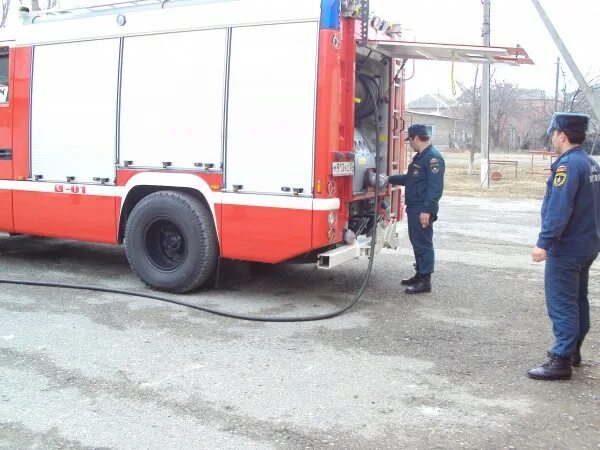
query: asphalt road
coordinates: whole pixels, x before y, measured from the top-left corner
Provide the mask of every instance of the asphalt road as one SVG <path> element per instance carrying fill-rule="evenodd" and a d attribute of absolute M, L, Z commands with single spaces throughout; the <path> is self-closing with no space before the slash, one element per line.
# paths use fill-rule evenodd
<path fill-rule="evenodd" d="M 534 448 L 600 449 L 600 262 L 591 268 L 592 329 L 583 348 L 584 363 L 569 382 L 542 382 L 527 379 L 526 370 L 542 362 L 553 339 L 543 300 L 543 264 L 532 264 L 529 254 L 539 228 L 539 202 L 448 197 L 442 202 L 440 219 L 436 224 L 437 263 L 432 294 L 406 296 L 399 284 L 400 277 L 412 275 L 412 255 L 406 237 L 398 251 L 386 251 L 377 258 L 369 287 L 360 303 L 346 315 L 328 321 L 294 324 L 268 324 L 227 319 L 168 304 L 119 295 L 0 284 L 0 448 L 156 448 Z M 276 266 L 235 289 L 205 291 L 183 297 L 187 301 L 237 312 L 271 315 L 324 313 L 342 305 L 358 288 L 367 263 L 363 259 L 326 272 L 307 266 Z M 123 249 L 25 236 L 0 240 L 0 277 L 98 285 L 146 291 L 129 269 Z"/>

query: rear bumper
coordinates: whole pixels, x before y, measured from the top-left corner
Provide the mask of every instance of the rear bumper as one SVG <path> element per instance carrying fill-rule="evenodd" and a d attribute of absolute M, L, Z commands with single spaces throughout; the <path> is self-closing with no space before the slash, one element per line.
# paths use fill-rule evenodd
<path fill-rule="evenodd" d="M 344 263 L 362 256 L 369 256 L 370 252 L 371 238 L 364 236 L 359 236 L 354 244 L 350 244 L 342 246 L 318 255 L 317 267 L 321 269 L 331 269 Z"/>
<path fill-rule="evenodd" d="M 356 238 L 356 242 L 339 247 L 318 255 L 317 267 L 321 269 L 331 269 L 351 260 L 364 256 L 370 257 L 371 247 L 371 237 L 361 235 Z M 386 248 L 397 249 L 399 241 L 398 234 L 396 230 L 397 221 L 393 220 L 386 225 L 380 222 L 377 226 L 377 240 L 374 248 L 375 254 L 379 254 L 382 248 Z"/>

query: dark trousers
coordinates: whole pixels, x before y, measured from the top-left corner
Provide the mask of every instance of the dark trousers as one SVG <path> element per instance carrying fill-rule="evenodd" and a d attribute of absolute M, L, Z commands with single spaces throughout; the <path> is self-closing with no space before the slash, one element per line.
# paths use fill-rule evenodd
<path fill-rule="evenodd" d="M 431 222 L 429 227 L 423 228 L 421 225 L 419 217 L 419 213 L 407 213 L 409 238 L 414 252 L 417 269 L 417 273 L 424 275 L 430 274 L 434 272 L 434 259 L 433 236 L 433 223 Z"/>
<path fill-rule="evenodd" d="M 556 255 L 548 254 L 545 269 L 545 296 L 548 315 L 552 322 L 553 331 L 555 338 L 555 343 L 551 351 L 555 354 L 562 357 L 568 357 L 575 351 L 578 341 L 583 341 L 590 327 L 590 322 L 588 292 L 589 269 L 597 255 L 590 257 Z"/>

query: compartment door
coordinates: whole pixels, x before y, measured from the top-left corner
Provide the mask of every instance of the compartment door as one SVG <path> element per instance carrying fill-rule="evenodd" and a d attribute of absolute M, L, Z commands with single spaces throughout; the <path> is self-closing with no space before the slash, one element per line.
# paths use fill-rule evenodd
<path fill-rule="evenodd" d="M 284 194 L 283 187 L 302 189 L 304 195 L 311 196 L 314 160 L 314 143 L 318 30 L 318 23 L 296 23 L 236 28 L 232 30 L 226 157 L 226 190 L 233 190 L 234 185 L 241 186 L 240 192 Z"/>
<path fill-rule="evenodd" d="M 92 41 L 44 45 L 34 47 L 31 102 L 31 175 L 41 177 L 26 190 L 15 191 L 13 196 L 15 225 L 16 232 L 92 241 L 114 243 L 116 239 L 116 190 L 114 186 L 116 171 L 116 147 L 120 42 L 117 38 Z"/>
<path fill-rule="evenodd" d="M 227 31 L 222 29 L 129 37 L 124 38 L 120 132 L 120 165 L 129 160 L 134 167 L 163 167 L 163 162 L 170 162 L 173 169 L 197 170 L 196 164 L 211 165 L 216 170 L 220 170 L 222 161 Z"/>
<path fill-rule="evenodd" d="M 75 177 L 73 182 L 92 183 L 95 177 L 108 179 L 113 183 L 115 177 L 117 100 L 119 52 L 119 39 L 108 39 L 95 41 L 37 46 L 34 50 L 32 89 L 31 133 L 32 175 L 41 175 L 45 181 L 66 181 L 68 177 Z"/>
<path fill-rule="evenodd" d="M 222 256 L 230 258 L 276 263 L 310 250 L 311 246 L 312 194 L 314 158 L 318 22 L 309 22 L 233 28 L 231 42 L 226 145 L 225 185 L 228 192 L 223 195 Z M 296 197 L 293 193 L 294 189 L 303 191 Z"/>

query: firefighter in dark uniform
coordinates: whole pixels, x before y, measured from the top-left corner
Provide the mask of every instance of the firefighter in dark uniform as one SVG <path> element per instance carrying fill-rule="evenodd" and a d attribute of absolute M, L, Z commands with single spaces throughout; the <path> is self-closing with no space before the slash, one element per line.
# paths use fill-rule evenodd
<path fill-rule="evenodd" d="M 414 124 L 408 128 L 408 140 L 412 149 L 417 152 L 409 166 L 406 174 L 389 176 L 389 184 L 405 186 L 405 198 L 409 237 L 414 252 L 416 263 L 416 274 L 410 279 L 401 280 L 401 284 L 408 286 L 404 292 L 411 294 L 431 292 L 431 275 L 434 271 L 433 223 L 437 220 L 439 207 L 438 203 L 442 195 L 445 169 L 445 163 L 441 154 L 430 142 L 430 138 L 427 128 L 420 124 Z"/>
<path fill-rule="evenodd" d="M 544 282 L 547 311 L 552 323 L 555 344 L 548 353 L 549 360 L 541 366 L 527 372 L 530 378 L 547 380 L 570 379 L 572 372 L 571 366 L 579 366 L 581 362 L 581 346 L 590 327 L 588 284 L 590 267 L 600 251 L 600 165 L 581 148 L 590 118 L 585 114 L 554 113 L 549 130 L 554 148 L 560 156 L 552 165 L 541 212 L 542 220 L 539 238 L 532 252 L 534 262 L 546 261 Z"/>

